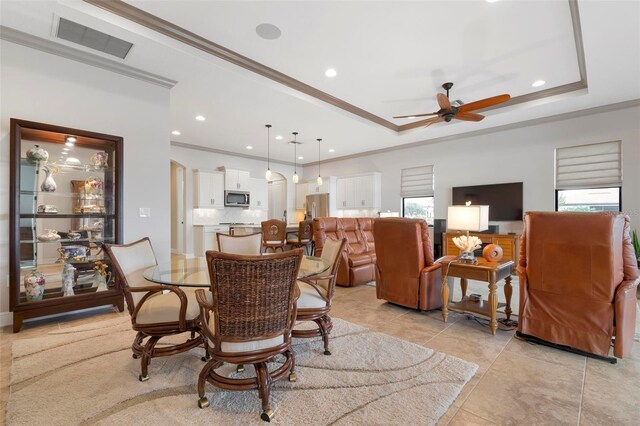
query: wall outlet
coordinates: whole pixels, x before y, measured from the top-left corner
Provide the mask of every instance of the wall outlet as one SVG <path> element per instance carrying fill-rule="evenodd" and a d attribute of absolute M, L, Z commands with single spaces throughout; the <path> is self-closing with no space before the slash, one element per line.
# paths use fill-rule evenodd
<path fill-rule="evenodd" d="M 143 218 L 147 218 L 150 217 L 150 208 L 139 208 L 139 217 Z"/>

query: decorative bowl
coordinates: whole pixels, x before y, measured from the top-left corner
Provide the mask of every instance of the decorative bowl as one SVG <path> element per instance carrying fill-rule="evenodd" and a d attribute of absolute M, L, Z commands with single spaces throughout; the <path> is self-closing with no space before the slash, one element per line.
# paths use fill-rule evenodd
<path fill-rule="evenodd" d="M 87 257 L 89 248 L 87 246 L 79 245 L 66 245 L 68 246 L 63 246 L 59 248 L 59 252 L 65 260 L 83 260 Z"/>

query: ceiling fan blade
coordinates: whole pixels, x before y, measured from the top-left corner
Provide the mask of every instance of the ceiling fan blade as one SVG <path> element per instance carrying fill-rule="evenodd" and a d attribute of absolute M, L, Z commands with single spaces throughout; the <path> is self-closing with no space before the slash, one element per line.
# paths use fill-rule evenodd
<path fill-rule="evenodd" d="M 508 101 L 510 97 L 509 93 L 496 96 L 492 97 L 469 103 L 461 105 L 458 109 L 459 112 L 469 112 L 475 110 L 482 109 L 498 104 Z"/>
<path fill-rule="evenodd" d="M 480 114 L 467 112 L 457 112 L 459 113 L 455 114 L 453 118 L 460 120 L 469 121 L 480 121 L 482 120 L 486 117 Z"/>
<path fill-rule="evenodd" d="M 451 110 L 451 105 L 449 100 L 447 96 L 441 93 L 437 93 L 437 100 L 439 105 L 441 109 L 447 110 Z"/>
<path fill-rule="evenodd" d="M 439 114 L 436 112 L 433 113 L 417 114 L 406 115 L 400 116 L 396 116 L 392 118 L 396 119 L 402 118 L 421 117 L 435 115 Z"/>
<path fill-rule="evenodd" d="M 424 127 L 427 127 L 435 123 L 436 123 L 444 121 L 444 118 L 440 117 L 434 117 L 434 118 L 423 121 L 421 124 L 425 124 Z"/>

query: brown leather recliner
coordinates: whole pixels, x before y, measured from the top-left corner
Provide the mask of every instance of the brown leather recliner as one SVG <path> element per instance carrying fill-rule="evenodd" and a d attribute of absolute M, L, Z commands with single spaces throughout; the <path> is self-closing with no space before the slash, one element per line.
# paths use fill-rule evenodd
<path fill-rule="evenodd" d="M 315 218 L 313 224 L 314 241 L 316 248 L 316 256 L 320 256 L 326 239 L 330 238 L 336 240 L 346 239 L 347 243 L 343 252 L 335 284 L 342 286 L 354 286 L 375 280 L 375 267 L 376 257 L 371 230 L 374 218 L 347 218 L 327 217 L 325 218 Z"/>
<path fill-rule="evenodd" d="M 441 294 L 442 277 L 440 264 L 434 262 L 433 249 L 429 236 L 427 223 L 421 219 L 387 218 L 375 219 L 373 226 L 373 233 L 377 260 L 376 283 L 377 298 L 414 309 L 429 310 L 442 307 Z"/>
<path fill-rule="evenodd" d="M 634 338 L 636 313 L 636 286 L 640 280 L 633 248 L 631 244 L 629 217 L 620 213 L 530 212 L 525 215 L 518 270 L 520 284 L 520 303 L 518 333 L 604 357 L 608 356 L 612 337 L 615 336 L 614 355 L 620 359 L 630 353 Z"/>

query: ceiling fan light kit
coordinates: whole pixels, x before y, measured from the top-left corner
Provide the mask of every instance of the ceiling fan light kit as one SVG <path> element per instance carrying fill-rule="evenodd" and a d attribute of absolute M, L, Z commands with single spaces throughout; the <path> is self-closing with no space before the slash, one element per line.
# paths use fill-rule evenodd
<path fill-rule="evenodd" d="M 437 116 L 421 122 L 427 127 L 435 123 L 442 122 L 450 122 L 454 119 L 466 121 L 481 121 L 485 116 L 471 111 L 473 111 L 487 108 L 502 103 L 507 102 L 510 98 L 510 94 L 504 94 L 464 104 L 457 100 L 452 104 L 449 98 L 449 91 L 453 86 L 453 82 L 448 82 L 441 85 L 446 91 L 446 95 L 439 92 L 436 96 L 440 109 L 432 113 L 414 114 L 392 117 L 396 119 L 403 118 L 411 118 Z"/>

